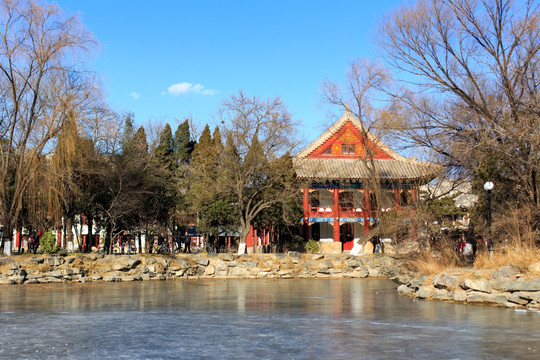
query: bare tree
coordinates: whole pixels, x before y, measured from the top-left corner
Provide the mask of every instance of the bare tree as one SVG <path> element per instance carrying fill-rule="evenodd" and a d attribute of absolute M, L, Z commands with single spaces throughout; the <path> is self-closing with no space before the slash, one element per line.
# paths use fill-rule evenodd
<path fill-rule="evenodd" d="M 82 26 L 77 17 L 63 15 L 56 5 L 42 5 L 34 2 L 7 0 L 0 5 L 0 191 L 0 213 L 4 226 L 3 234 L 5 251 L 10 252 L 12 231 L 21 211 L 23 198 L 29 186 L 32 175 L 36 170 L 41 158 L 52 150 L 52 143 L 66 120 L 70 108 L 77 106 L 76 101 L 84 87 L 78 86 L 84 83 L 76 80 L 77 69 L 75 65 L 78 56 L 82 51 L 86 51 L 94 45 L 94 39 Z"/>
<path fill-rule="evenodd" d="M 370 195 L 373 216 L 378 222 L 385 220 L 382 204 L 394 201 L 387 191 L 383 191 L 382 186 L 381 171 L 376 160 L 376 148 L 382 144 L 382 138 L 389 137 L 392 129 L 402 126 L 398 123 L 402 118 L 390 115 L 394 112 L 392 99 L 388 94 L 392 81 L 390 73 L 385 67 L 378 63 L 365 59 L 357 59 L 351 63 L 346 76 L 346 81 L 344 85 L 327 80 L 323 85 L 325 99 L 331 104 L 339 107 L 343 110 L 351 112 L 360 122 L 362 127 L 360 130 L 365 142 L 363 152 L 357 154 L 357 161 L 368 170 L 369 176 L 363 180 Z M 383 230 L 387 234 L 391 234 L 390 224 L 384 224 L 383 229 L 376 227 L 369 233 L 369 237 L 377 235 Z M 396 218 L 392 218 L 393 222 L 397 223 Z"/>
<path fill-rule="evenodd" d="M 296 147 L 295 130 L 295 124 L 281 99 L 277 98 L 262 100 L 256 97 L 251 98 L 240 92 L 224 101 L 220 114 L 220 118 L 225 128 L 224 133 L 227 140 L 220 161 L 221 167 L 217 185 L 222 196 L 234 199 L 234 206 L 240 219 L 241 231 L 241 242 L 245 242 L 250 230 L 250 226 L 257 215 L 276 204 L 287 201 L 292 198 L 299 195 L 298 188 L 294 186 L 294 173 L 290 152 Z"/>
<path fill-rule="evenodd" d="M 380 43 L 387 59 L 395 68 L 405 74 L 403 79 L 407 84 L 396 96 L 408 122 L 400 130 L 404 140 L 411 139 L 413 143 L 429 149 L 445 163 L 456 176 L 475 179 L 480 183 L 487 180 L 493 180 L 501 190 L 498 195 L 505 196 L 499 203 L 516 202 L 538 209 L 540 208 L 540 121 L 540 105 L 538 92 L 540 35 L 540 14 L 537 1 L 487 0 L 421 0 L 412 5 L 404 5 L 387 16 L 380 26 Z"/>

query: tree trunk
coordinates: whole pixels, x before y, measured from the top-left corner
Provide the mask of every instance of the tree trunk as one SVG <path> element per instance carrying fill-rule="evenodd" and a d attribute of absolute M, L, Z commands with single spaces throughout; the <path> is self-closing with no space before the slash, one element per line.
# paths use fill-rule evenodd
<path fill-rule="evenodd" d="M 88 232 L 85 244 L 85 247 L 84 252 L 90 252 L 90 248 L 92 248 L 88 245 L 91 243 L 92 239 L 93 218 L 92 216 L 88 216 L 87 220 L 88 224 Z"/>
<path fill-rule="evenodd" d="M 73 220 L 71 216 L 66 216 L 65 225 L 65 234 L 64 232 L 65 244 L 66 246 L 69 250 L 69 245 L 71 242 L 71 246 L 73 250 L 73 231 L 72 233 L 73 224 Z"/>
<path fill-rule="evenodd" d="M 12 237 L 13 229 L 10 224 L 5 224 L 4 230 L 3 230 L 2 234 L 4 250 L 4 254 L 8 255 L 8 256 L 12 255 Z"/>

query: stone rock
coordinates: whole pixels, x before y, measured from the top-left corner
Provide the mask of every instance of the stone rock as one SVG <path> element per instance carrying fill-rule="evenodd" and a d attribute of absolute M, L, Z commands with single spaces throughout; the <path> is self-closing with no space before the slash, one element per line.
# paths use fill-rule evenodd
<path fill-rule="evenodd" d="M 229 268 L 229 275 L 235 277 L 243 277 L 247 275 L 248 275 L 247 269 L 243 266 L 235 266 L 237 267 Z"/>
<path fill-rule="evenodd" d="M 427 278 L 426 276 L 421 276 L 418 278 L 416 278 L 412 280 L 409 286 L 417 291 L 423 284 Z"/>
<path fill-rule="evenodd" d="M 414 241 L 407 241 L 396 245 L 394 249 L 397 254 L 406 254 L 415 253 L 419 251 L 419 246 L 418 242 Z"/>
<path fill-rule="evenodd" d="M 113 263 L 112 269 L 115 271 L 120 271 L 124 272 L 130 270 L 130 267 L 128 266 L 124 263 L 115 263 L 114 265 Z"/>
<path fill-rule="evenodd" d="M 321 263 L 323 267 L 330 268 L 334 267 L 334 262 L 333 264 L 332 260 L 328 259 L 326 260 L 325 260 Z"/>
<path fill-rule="evenodd" d="M 514 303 L 521 305 L 527 305 L 530 301 L 529 299 L 523 298 L 520 296 L 521 292 L 515 292 L 508 296 L 508 301 Z"/>
<path fill-rule="evenodd" d="M 528 301 L 528 302 L 532 301 L 539 302 L 540 304 L 540 292 L 528 292 L 522 291 L 524 292 L 516 292 L 512 293 L 512 296 L 515 295 L 523 299 Z"/>
<path fill-rule="evenodd" d="M 402 294 L 405 295 L 412 295 L 414 292 L 414 290 L 406 285 L 405 284 L 401 284 L 403 285 L 398 286 L 397 291 Z"/>
<path fill-rule="evenodd" d="M 233 255 L 230 253 L 226 253 L 221 256 L 221 259 L 224 261 L 233 261 L 234 259 Z"/>
<path fill-rule="evenodd" d="M 244 264 L 247 268 L 253 268 L 257 267 L 257 262 L 255 261 L 245 261 Z"/>
<path fill-rule="evenodd" d="M 195 259 L 195 263 L 199 265 L 206 266 L 208 266 L 210 262 L 208 258 L 199 257 Z"/>
<path fill-rule="evenodd" d="M 320 274 L 330 274 L 330 272 L 328 268 L 326 267 L 322 267 L 318 269 L 317 273 Z"/>
<path fill-rule="evenodd" d="M 312 254 L 311 256 L 311 260 L 319 260 L 324 258 L 324 254 Z"/>
<path fill-rule="evenodd" d="M 390 278 L 395 283 L 401 285 L 405 285 L 410 283 L 411 279 L 409 276 L 402 275 L 398 275 Z"/>
<path fill-rule="evenodd" d="M 64 276 L 63 272 L 59 270 L 54 270 L 56 271 L 52 271 L 46 274 L 47 277 L 58 278 L 62 278 Z"/>
<path fill-rule="evenodd" d="M 502 293 L 494 293 L 490 294 L 486 293 L 473 291 L 473 292 L 468 293 L 466 302 L 473 304 L 483 304 L 504 305 L 508 300 L 507 296 Z"/>
<path fill-rule="evenodd" d="M 348 260 L 347 262 L 347 266 L 348 266 L 352 268 L 356 268 L 360 266 L 361 264 L 361 263 L 354 259 L 355 260 Z"/>
<path fill-rule="evenodd" d="M 16 275 L 9 278 L 14 281 L 15 284 L 21 284 L 25 281 L 26 277 L 24 276 L 18 275 Z"/>
<path fill-rule="evenodd" d="M 215 267 L 211 265 L 210 265 L 206 267 L 204 271 L 204 275 L 209 276 L 216 274 L 215 273 Z"/>
<path fill-rule="evenodd" d="M 453 294 L 453 300 L 457 302 L 466 302 L 467 298 L 467 292 L 460 289 L 456 289 Z"/>
<path fill-rule="evenodd" d="M 0 266 L 6 265 L 14 262 L 14 260 L 10 257 L 0 257 Z"/>
<path fill-rule="evenodd" d="M 93 275 L 89 278 L 94 281 L 98 281 L 103 279 L 103 276 L 96 274 L 97 275 Z"/>
<path fill-rule="evenodd" d="M 39 257 L 33 257 L 28 260 L 30 263 L 37 264 L 42 264 L 44 261 L 44 259 Z"/>
<path fill-rule="evenodd" d="M 520 272 L 520 270 L 518 266 L 512 265 L 508 265 L 506 266 L 502 266 L 497 270 L 495 270 L 492 274 L 492 278 L 494 278 L 500 276 L 510 279 L 515 279 Z"/>
<path fill-rule="evenodd" d="M 432 298 L 437 300 L 444 301 L 453 300 L 453 294 L 445 288 L 436 288 L 434 292 L 433 293 Z"/>
<path fill-rule="evenodd" d="M 19 269 L 20 267 L 19 263 L 13 262 L 9 264 L 8 269 L 14 271 Z"/>
<path fill-rule="evenodd" d="M 490 291 L 490 287 L 488 282 L 486 279 L 480 278 L 482 279 L 467 279 L 463 280 L 460 284 L 461 288 L 465 290 L 479 291 L 480 292 L 489 293 Z"/>
<path fill-rule="evenodd" d="M 379 270 L 379 268 L 369 267 L 368 270 L 369 277 L 377 277 L 381 276 L 381 274 Z"/>
<path fill-rule="evenodd" d="M 161 257 L 157 257 L 156 259 L 156 263 L 162 265 L 164 269 L 167 269 L 170 265 L 170 261 L 166 259 Z M 208 260 L 207 258 L 206 260 Z"/>
<path fill-rule="evenodd" d="M 361 278 L 365 278 L 369 276 L 369 273 L 367 269 L 363 268 L 359 268 L 353 273 L 355 277 Z"/>
<path fill-rule="evenodd" d="M 331 268 L 330 270 L 329 268 L 330 275 L 340 275 L 342 274 L 342 270 L 337 268 Z"/>
<path fill-rule="evenodd" d="M 430 299 L 436 289 L 432 286 L 420 286 L 418 290 L 416 291 L 415 296 L 416 297 L 422 299 Z"/>
<path fill-rule="evenodd" d="M 281 278 L 282 277 L 286 275 L 290 275 L 292 274 L 292 270 L 282 270 L 278 272 L 278 274 Z"/>
<path fill-rule="evenodd" d="M 301 254 L 299 252 L 295 251 L 290 251 L 286 254 L 290 257 L 293 258 L 300 258 L 301 256 Z"/>
<path fill-rule="evenodd" d="M 522 280 L 514 281 L 510 282 L 505 286 L 504 291 L 509 292 L 522 291 L 526 291 L 535 292 L 540 291 L 540 279 L 534 279 L 532 280 L 526 281 Z"/>
<path fill-rule="evenodd" d="M 123 262 L 125 266 L 129 268 L 129 269 L 133 269 L 137 267 L 141 262 L 141 260 L 136 257 L 127 257 Z"/>
<path fill-rule="evenodd" d="M 372 254 L 373 252 L 373 244 L 369 241 L 364 244 L 361 253 L 364 254 Z"/>
<path fill-rule="evenodd" d="M 149 265 L 146 267 L 149 273 L 150 272 L 155 273 L 156 271 L 156 266 L 152 264 L 153 265 Z M 144 269 L 143 270 L 144 272 Z"/>

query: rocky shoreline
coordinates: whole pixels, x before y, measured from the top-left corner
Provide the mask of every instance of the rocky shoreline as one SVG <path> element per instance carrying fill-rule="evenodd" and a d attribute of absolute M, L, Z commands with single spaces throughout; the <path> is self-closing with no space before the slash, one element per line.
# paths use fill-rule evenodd
<path fill-rule="evenodd" d="M 24 255 L 0 258 L 0 284 L 39 284 L 73 282 L 84 283 L 96 281 L 114 282 L 185 279 L 238 278 L 268 278 L 283 279 L 306 278 L 389 278 L 399 285 L 397 289 L 400 294 L 420 299 L 445 301 L 469 304 L 540 310 L 540 279 L 524 275 L 517 266 L 504 266 L 497 270 L 483 270 L 461 269 L 429 277 L 416 274 L 407 268 L 406 256 L 397 254 L 354 256 L 347 254 L 335 255 L 288 253 L 286 254 L 264 254 L 242 255 L 225 254 L 209 255 L 204 254 L 159 255 L 153 254 L 121 255 L 85 254 L 66 256 L 36 256 Z M 537 269 L 533 269 L 532 273 L 540 272 L 540 263 Z"/>

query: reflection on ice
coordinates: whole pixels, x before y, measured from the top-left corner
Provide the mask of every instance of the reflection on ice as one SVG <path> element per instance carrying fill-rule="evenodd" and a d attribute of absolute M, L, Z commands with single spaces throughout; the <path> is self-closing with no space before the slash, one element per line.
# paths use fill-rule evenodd
<path fill-rule="evenodd" d="M 115 359 L 119 357 L 140 358 L 189 358 L 224 359 L 282 358 L 291 359 L 319 358 L 338 359 L 389 359 L 394 358 L 441 359 L 462 358 L 519 359 L 538 358 L 540 331 L 538 325 L 539 313 L 414 300 L 396 295 L 395 286 L 391 281 L 342 279 L 305 280 L 232 280 L 123 283 L 64 284 L 41 286 L 0 286 L 0 317 L 2 342 L 0 358 L 40 358 Z"/>

